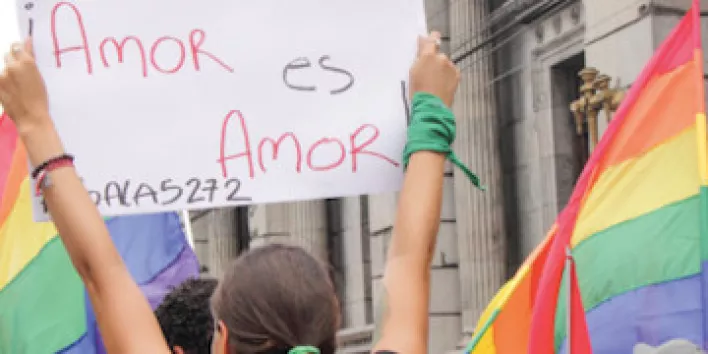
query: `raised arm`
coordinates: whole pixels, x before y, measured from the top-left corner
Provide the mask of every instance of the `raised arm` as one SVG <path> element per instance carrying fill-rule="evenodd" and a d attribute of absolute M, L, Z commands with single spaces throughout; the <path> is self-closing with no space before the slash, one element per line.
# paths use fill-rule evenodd
<path fill-rule="evenodd" d="M 73 264 L 86 286 L 106 348 L 111 353 L 169 353 L 158 324 L 146 299 L 132 278 L 113 243 L 103 220 L 73 168 L 67 166 L 54 169 L 48 174 L 47 187 L 42 190 L 49 211 Z M 35 63 L 30 40 L 23 45 L 15 44 L 5 58 L 6 67 L 0 75 L 0 101 L 6 112 L 14 121 L 28 154 L 32 166 L 38 166 L 65 153 L 63 146 L 49 115 L 46 89 L 42 78 Z"/>
<path fill-rule="evenodd" d="M 384 277 L 385 299 L 384 315 L 381 324 L 381 338 L 376 345 L 375 351 L 392 351 L 403 354 L 427 353 L 428 335 L 428 318 L 430 287 L 430 269 L 440 221 L 445 159 L 454 135 L 454 118 L 447 107 L 451 105 L 459 80 L 459 72 L 445 55 L 438 53 L 440 37 L 438 32 L 420 40 L 418 57 L 410 72 L 410 85 L 412 96 L 412 122 L 409 132 L 405 159 L 409 156 L 408 164 L 398 204 L 398 209 Z"/>

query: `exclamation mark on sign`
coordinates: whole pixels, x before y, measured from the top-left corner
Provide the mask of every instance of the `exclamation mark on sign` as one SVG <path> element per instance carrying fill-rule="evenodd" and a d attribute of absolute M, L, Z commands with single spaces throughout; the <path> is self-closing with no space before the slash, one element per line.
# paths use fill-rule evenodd
<path fill-rule="evenodd" d="M 411 120 L 411 116 L 409 100 L 409 95 L 406 83 L 406 81 L 401 81 L 401 87 L 402 99 L 405 111 L 407 125 L 410 126 Z"/>
<path fill-rule="evenodd" d="M 29 2 L 24 5 L 25 10 L 29 12 L 27 13 L 30 13 L 29 18 L 28 35 L 31 37 L 33 33 L 33 20 L 31 14 L 31 10 L 33 9 L 34 5 L 34 3 L 33 2 Z"/>

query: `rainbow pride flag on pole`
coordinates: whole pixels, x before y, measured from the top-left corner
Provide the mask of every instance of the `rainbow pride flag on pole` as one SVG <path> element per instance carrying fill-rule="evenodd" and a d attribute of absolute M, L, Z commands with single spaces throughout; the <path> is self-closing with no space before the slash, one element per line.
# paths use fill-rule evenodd
<path fill-rule="evenodd" d="M 52 223 L 35 223 L 32 219 L 27 157 L 11 121 L 5 116 L 0 116 L 0 354 L 43 353 L 104 353 L 93 311 L 80 278 L 73 267 Z M 155 309 L 169 288 L 189 278 L 198 276 L 198 261 L 187 241 L 176 212 L 143 216 L 117 217 L 106 221 L 113 240 L 133 276 Z"/>
<path fill-rule="evenodd" d="M 703 58 L 700 42 L 700 10 L 698 1 L 694 0 L 692 8 L 660 47 L 635 82 L 587 164 L 567 205 L 544 241 L 525 262 L 514 277 L 497 294 L 481 318 L 474 338 L 466 351 L 476 354 L 534 354 L 567 353 L 566 327 L 567 297 L 563 272 L 566 248 L 570 246 L 575 262 L 593 352 L 597 354 L 630 354 L 637 342 L 655 346 L 675 338 L 685 339 L 705 348 L 708 342 L 708 183 Z"/>

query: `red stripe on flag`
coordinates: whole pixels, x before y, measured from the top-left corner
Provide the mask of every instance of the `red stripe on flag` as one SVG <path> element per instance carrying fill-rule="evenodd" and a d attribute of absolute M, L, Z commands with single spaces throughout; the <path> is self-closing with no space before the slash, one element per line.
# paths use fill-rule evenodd
<path fill-rule="evenodd" d="M 0 116 L 0 201 L 2 201 L 6 186 L 8 176 L 12 163 L 16 145 L 18 140 L 16 130 L 13 123 L 5 113 Z"/>
<path fill-rule="evenodd" d="M 569 311 L 570 317 L 570 341 L 569 346 L 571 350 L 569 353 L 576 354 L 592 354 L 592 350 L 581 293 L 578 282 L 575 263 L 571 257 L 570 266 L 570 307 Z"/>

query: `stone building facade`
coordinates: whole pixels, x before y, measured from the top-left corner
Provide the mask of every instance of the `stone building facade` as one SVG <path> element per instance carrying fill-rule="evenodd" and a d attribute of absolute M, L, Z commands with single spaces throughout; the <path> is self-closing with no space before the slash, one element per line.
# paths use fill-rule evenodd
<path fill-rule="evenodd" d="M 568 105 L 579 96 L 577 72 L 588 65 L 614 78 L 613 85 L 629 86 L 657 47 L 689 7 L 691 0 L 425 0 L 429 28 L 444 32 L 443 48 L 462 70 L 462 81 L 454 108 L 459 123 L 455 149 L 462 161 L 478 173 L 489 190 L 480 193 L 460 174 L 450 167 L 445 171 L 444 206 L 432 271 L 430 353 L 454 352 L 469 339 L 480 314 L 503 282 L 511 276 L 525 256 L 538 244 L 568 199 L 588 153 L 587 135 L 578 135 Z M 206 274 L 218 277 L 225 261 L 246 249 L 274 242 L 300 245 L 331 265 L 343 308 L 342 353 L 366 353 L 370 349 L 386 254 L 394 220 L 396 195 L 390 194 L 207 211 L 191 213 L 195 247 Z M 605 119 L 600 119 L 600 132 L 604 131 Z M 701 3 L 708 10 L 708 0 Z"/>

